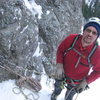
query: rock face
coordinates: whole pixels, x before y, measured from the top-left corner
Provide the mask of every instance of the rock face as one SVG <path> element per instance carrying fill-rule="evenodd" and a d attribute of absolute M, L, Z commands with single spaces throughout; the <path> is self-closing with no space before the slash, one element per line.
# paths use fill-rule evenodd
<path fill-rule="evenodd" d="M 45 70 L 47 74 L 50 74 L 52 70 L 56 63 L 56 53 L 57 47 L 61 40 L 67 36 L 67 34 L 74 33 L 80 33 L 81 31 L 81 26 L 83 23 L 83 18 L 81 10 L 81 5 L 82 1 L 80 0 L 38 0 L 34 1 L 30 0 L 2 0 L 4 1 L 0 1 L 0 64 L 4 66 L 4 65 L 8 66 L 16 71 L 16 66 L 20 66 L 25 69 L 24 70 L 22 74 L 21 72 L 20 74 L 25 75 L 32 75 L 32 70 L 34 73 L 34 69 L 37 73 L 45 72 L 43 71 Z M 42 11 L 43 13 L 40 19 L 38 17 L 38 12 L 37 14 L 34 8 L 31 10 L 26 6 L 25 2 L 28 2 L 30 6 L 32 6 L 32 2 L 36 2 L 36 4 L 41 6 L 42 7 Z M 4 70 L 5 69 L 0 68 L 0 81 L 16 78 L 17 77 L 13 75 Z M 28 73 L 27 69 L 28 70 L 30 71 Z"/>

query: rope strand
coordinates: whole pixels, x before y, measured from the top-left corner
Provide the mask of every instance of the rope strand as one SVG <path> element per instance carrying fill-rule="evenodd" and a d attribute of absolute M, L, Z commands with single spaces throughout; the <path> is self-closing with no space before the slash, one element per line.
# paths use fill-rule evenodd
<path fill-rule="evenodd" d="M 38 100 L 39 96 L 36 92 L 33 93 L 37 96 L 36 97 L 31 93 L 30 92 L 27 96 L 24 92 L 24 90 L 25 88 L 18 87 L 14 87 L 12 90 L 14 94 L 20 94 L 21 93 L 25 98 L 25 100 Z M 29 98 L 29 96 L 32 96 L 32 98 Z M 18 91 L 18 92 L 15 91 L 19 90 Z"/>
<path fill-rule="evenodd" d="M 70 89 L 70 90 L 66 96 L 65 95 L 65 100 L 67 100 L 68 97 L 74 88 Z"/>

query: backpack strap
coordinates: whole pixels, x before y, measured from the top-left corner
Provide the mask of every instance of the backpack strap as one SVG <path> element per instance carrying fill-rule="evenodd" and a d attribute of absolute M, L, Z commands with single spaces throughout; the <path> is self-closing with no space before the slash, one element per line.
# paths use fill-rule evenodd
<path fill-rule="evenodd" d="M 65 49 L 64 56 L 65 56 L 68 51 L 74 48 L 74 46 L 80 35 L 77 35 L 74 39 L 72 43 L 68 49 L 66 51 Z"/>
<path fill-rule="evenodd" d="M 92 56 L 96 50 L 98 46 L 98 43 L 95 43 L 94 45 L 87 58 L 87 60 L 89 64 L 90 69 L 92 67 L 93 67 L 90 60 Z"/>

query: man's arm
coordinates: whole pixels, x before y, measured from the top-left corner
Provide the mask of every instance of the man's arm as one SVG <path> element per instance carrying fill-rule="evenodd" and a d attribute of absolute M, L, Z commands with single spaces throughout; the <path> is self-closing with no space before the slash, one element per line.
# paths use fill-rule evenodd
<path fill-rule="evenodd" d="M 91 83 L 100 77 L 100 69 L 99 71 L 95 71 L 91 72 L 92 73 L 88 76 L 87 76 L 86 80 L 89 85 Z"/>

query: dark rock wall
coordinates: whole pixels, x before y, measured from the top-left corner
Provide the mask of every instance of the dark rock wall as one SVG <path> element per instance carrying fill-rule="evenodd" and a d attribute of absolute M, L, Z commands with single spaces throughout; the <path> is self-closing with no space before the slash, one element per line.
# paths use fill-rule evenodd
<path fill-rule="evenodd" d="M 34 72 L 34 70 L 39 73 L 43 72 L 45 70 L 47 74 L 50 74 L 52 70 L 56 63 L 55 60 L 57 47 L 61 40 L 71 33 L 80 33 L 81 31 L 81 26 L 83 23 L 83 18 L 81 10 L 82 1 L 80 0 L 35 0 L 36 4 L 41 6 L 42 7 L 42 11 L 43 13 L 40 19 L 38 17 L 38 12 L 37 15 L 35 9 L 32 11 L 26 7 L 24 0 L 2 0 L 4 1 L 0 1 L 0 53 L 1 59 L 0 57 L 0 62 L 3 66 L 4 64 L 14 69 L 14 67 L 17 71 L 16 66 L 18 66 L 22 67 L 26 70 L 30 70 L 31 72 L 30 74 L 26 74 L 27 75 L 32 75 L 32 71 Z M 17 78 L 10 74 L 6 71 L 4 69 L 0 68 L 0 80 L 3 80 L 15 78 Z M 31 5 L 32 0 L 25 0 Z M 24 73 L 19 73 L 25 76 L 25 72 L 24 70 Z"/>

